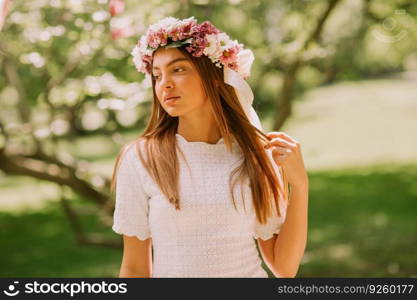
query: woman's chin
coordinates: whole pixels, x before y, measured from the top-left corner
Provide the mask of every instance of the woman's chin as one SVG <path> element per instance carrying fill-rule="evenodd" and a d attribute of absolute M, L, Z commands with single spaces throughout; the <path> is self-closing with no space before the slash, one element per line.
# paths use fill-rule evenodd
<path fill-rule="evenodd" d="M 172 117 L 179 117 L 181 115 L 180 112 L 179 112 L 175 109 L 168 109 L 166 112 Z"/>

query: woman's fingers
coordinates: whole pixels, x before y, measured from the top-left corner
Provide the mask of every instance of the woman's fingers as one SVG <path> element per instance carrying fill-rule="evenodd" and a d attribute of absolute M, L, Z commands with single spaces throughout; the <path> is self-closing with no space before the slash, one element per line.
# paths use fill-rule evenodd
<path fill-rule="evenodd" d="M 266 143 L 265 149 L 272 148 L 272 154 L 276 163 L 281 166 L 284 164 L 288 157 L 294 155 L 291 153 L 296 153 L 299 145 L 298 142 L 293 139 L 286 134 L 282 132 L 272 132 L 267 134 L 268 137 L 271 138 L 267 144 Z"/>
<path fill-rule="evenodd" d="M 287 157 L 291 154 L 292 150 L 284 147 L 276 146 L 275 146 L 272 151 L 272 156 L 273 156 L 275 161 L 280 165 L 285 161 Z"/>
<path fill-rule="evenodd" d="M 293 138 L 284 132 L 270 132 L 265 135 L 271 138 L 281 138 L 289 142 L 297 145 L 300 143 Z"/>
<path fill-rule="evenodd" d="M 275 137 L 277 138 L 272 138 L 269 142 L 265 147 L 266 150 L 272 146 L 281 146 L 281 147 L 293 149 L 294 148 L 297 146 L 295 143 L 291 142 L 279 137 Z"/>
<path fill-rule="evenodd" d="M 274 147 L 272 152 L 275 154 L 280 154 L 284 155 L 288 154 L 292 152 L 292 150 L 284 147 L 283 147 L 278 146 Z"/>
<path fill-rule="evenodd" d="M 283 163 L 286 159 L 288 156 L 287 154 L 283 154 L 283 155 L 276 156 L 274 159 L 276 163 L 280 165 L 283 164 Z"/>

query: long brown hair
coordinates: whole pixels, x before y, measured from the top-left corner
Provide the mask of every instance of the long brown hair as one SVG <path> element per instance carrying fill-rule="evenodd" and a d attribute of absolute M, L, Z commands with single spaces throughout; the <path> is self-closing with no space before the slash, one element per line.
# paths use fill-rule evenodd
<path fill-rule="evenodd" d="M 236 141 L 242 150 L 244 159 L 241 165 L 234 169 L 230 177 L 231 189 L 230 193 L 235 207 L 235 199 L 232 191 L 235 184 L 239 181 L 249 178 L 252 195 L 253 205 L 258 221 L 264 225 L 275 207 L 278 211 L 278 215 L 282 216 L 278 202 L 281 195 L 281 201 L 288 201 L 287 185 L 284 179 L 284 186 L 280 186 L 278 179 L 263 146 L 269 138 L 261 131 L 252 125 L 246 116 L 233 87 L 225 83 L 223 77 L 223 69 L 216 66 L 204 55 L 197 57 L 192 56 L 184 47 L 177 47 L 195 66 L 203 82 L 204 91 L 212 105 L 214 117 L 218 127 L 228 149 L 232 150 L 232 136 Z M 129 146 L 135 145 L 137 154 L 148 173 L 154 180 L 168 200 L 179 210 L 180 206 L 178 187 L 178 181 L 179 163 L 176 152 L 176 137 L 178 122 L 178 117 L 171 117 L 163 108 L 158 100 L 155 90 L 155 81 L 152 77 L 153 101 L 151 115 L 144 133 L 123 148 L 117 156 L 111 181 L 111 191 L 114 193 L 119 162 Z M 146 160 L 138 147 L 141 139 L 145 141 Z M 274 199 L 272 204 L 271 194 Z"/>

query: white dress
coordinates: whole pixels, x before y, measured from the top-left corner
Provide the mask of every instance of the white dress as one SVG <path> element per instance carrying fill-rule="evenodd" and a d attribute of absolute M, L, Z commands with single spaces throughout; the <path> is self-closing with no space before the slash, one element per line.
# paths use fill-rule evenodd
<path fill-rule="evenodd" d="M 256 220 L 249 183 L 243 185 L 235 184 L 235 200 L 238 212 L 234 208 L 229 191 L 228 179 L 231 172 L 242 160 L 243 155 L 237 142 L 233 140 L 233 151 L 229 152 L 222 137 L 215 145 L 202 142 L 189 142 L 177 132 L 176 137 L 177 143 L 188 161 L 188 167 L 178 150 L 177 153 L 180 167 L 179 179 L 180 210 L 176 211 L 144 168 L 133 145 L 128 148 L 121 160 L 116 183 L 116 201 L 112 228 L 116 233 L 136 237 L 142 240 L 152 237 L 153 255 L 152 277 L 180 277 L 184 278 L 195 277 L 269 277 L 261 265 L 261 260 L 256 247 L 254 238 L 268 239 L 279 232 L 285 219 L 287 204 L 281 207 L 282 217 L 274 216 L 270 217 L 267 223 L 262 225 Z M 279 170 L 273 161 L 274 168 L 282 185 L 282 178 Z M 265 150 L 271 160 L 272 156 L 270 150 Z M 143 140 L 139 145 L 139 149 L 143 149 Z M 245 212 L 240 190 L 243 194 Z"/>

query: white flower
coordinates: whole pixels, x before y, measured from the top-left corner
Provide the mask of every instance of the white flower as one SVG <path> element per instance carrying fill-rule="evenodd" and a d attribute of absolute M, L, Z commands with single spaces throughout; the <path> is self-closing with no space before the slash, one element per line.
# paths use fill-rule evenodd
<path fill-rule="evenodd" d="M 179 26 L 182 27 L 183 27 L 188 24 L 193 22 L 197 22 L 197 21 L 194 17 L 193 15 L 192 17 L 185 19 L 181 21 Z"/>
<path fill-rule="evenodd" d="M 136 45 L 133 49 L 131 53 L 131 54 L 133 57 L 133 61 L 135 65 L 137 70 L 140 72 L 142 65 L 142 60 L 141 51 L 139 45 Z"/>
<path fill-rule="evenodd" d="M 146 42 L 147 38 L 144 34 L 140 39 L 139 46 L 141 54 L 142 55 L 152 55 L 153 50 L 149 50 L 147 49 L 148 45 Z"/>
<path fill-rule="evenodd" d="M 150 26 L 148 30 L 150 31 L 157 32 L 162 29 L 166 30 L 167 29 L 171 28 L 176 25 L 179 20 L 179 19 L 172 17 L 167 17 L 154 24 Z"/>
<path fill-rule="evenodd" d="M 244 77 L 249 77 L 251 68 L 251 66 L 254 60 L 254 56 L 252 51 L 248 49 L 245 49 L 238 52 L 237 58 L 239 73 Z"/>
<path fill-rule="evenodd" d="M 217 36 L 217 34 L 210 34 L 205 36 L 209 44 L 205 48 L 203 52 L 206 55 L 211 58 L 212 62 L 214 60 L 216 60 L 221 56 L 222 52 Z"/>
<path fill-rule="evenodd" d="M 217 34 L 217 39 L 221 49 L 221 52 L 230 48 L 234 46 L 233 40 L 232 42 L 229 37 L 226 33 L 222 32 L 222 33 Z"/>

